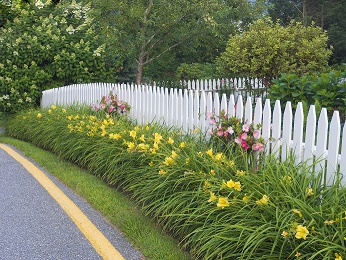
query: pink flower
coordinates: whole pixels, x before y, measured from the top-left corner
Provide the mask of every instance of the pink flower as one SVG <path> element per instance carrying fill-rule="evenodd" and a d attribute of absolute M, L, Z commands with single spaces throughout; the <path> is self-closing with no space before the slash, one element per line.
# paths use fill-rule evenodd
<path fill-rule="evenodd" d="M 230 126 L 227 130 L 227 131 L 229 134 L 233 134 L 234 132 L 233 128 Z"/>
<path fill-rule="evenodd" d="M 247 132 L 249 131 L 250 127 L 249 125 L 245 124 L 244 124 L 242 128 L 242 131 Z"/>
<path fill-rule="evenodd" d="M 255 151 L 263 151 L 264 149 L 264 145 L 261 143 L 257 143 L 252 145 L 252 149 Z"/>
<path fill-rule="evenodd" d="M 258 139 L 260 136 L 260 131 L 259 130 L 255 130 L 253 133 L 253 137 L 256 139 Z"/>
<path fill-rule="evenodd" d="M 114 107 L 112 106 L 110 106 L 108 110 L 108 113 L 110 113 L 114 111 Z"/>
<path fill-rule="evenodd" d="M 209 123 L 211 125 L 215 125 L 215 119 L 211 119 Z"/>
<path fill-rule="evenodd" d="M 244 134 L 241 134 L 240 138 L 243 140 L 246 140 L 248 136 L 247 133 L 242 133 Z"/>
<path fill-rule="evenodd" d="M 111 102 L 111 98 L 108 96 L 106 96 L 104 100 L 105 100 L 106 104 L 107 103 Z"/>
<path fill-rule="evenodd" d="M 235 143 L 240 144 L 242 143 L 242 139 L 239 137 L 235 139 Z"/>
<path fill-rule="evenodd" d="M 250 149 L 249 148 L 249 147 L 246 141 L 243 140 L 241 143 L 241 146 L 246 150 Z"/>
<path fill-rule="evenodd" d="M 221 130 L 217 131 L 217 136 L 223 136 L 223 132 L 224 131 Z"/>

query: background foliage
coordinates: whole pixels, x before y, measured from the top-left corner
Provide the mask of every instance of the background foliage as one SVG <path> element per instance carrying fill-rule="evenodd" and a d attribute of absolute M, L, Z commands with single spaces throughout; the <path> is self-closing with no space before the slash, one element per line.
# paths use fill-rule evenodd
<path fill-rule="evenodd" d="M 227 75 L 238 74 L 249 77 L 258 77 L 264 79 L 268 87 L 272 79 L 276 78 L 282 73 L 294 73 L 301 75 L 328 70 L 328 59 L 332 52 L 327 46 L 327 35 L 320 28 L 313 26 L 304 26 L 299 23 L 291 23 L 285 27 L 278 22 L 274 22 L 268 18 L 262 18 L 251 24 L 249 30 L 245 31 L 241 34 L 230 37 L 227 46 L 226 51 L 222 53 L 217 63 L 217 69 Z"/>
<path fill-rule="evenodd" d="M 89 15 L 90 7 L 81 5 L 74 2 L 63 4 L 43 4 L 37 1 L 35 5 L 12 6 L 13 20 L 9 20 L 0 31 L 0 111 L 7 113 L 17 112 L 22 109 L 39 105 L 41 94 L 43 90 L 79 82 L 105 81 L 109 78 L 103 57 L 104 53 L 104 47 L 95 32 L 91 27 L 92 19 Z"/>

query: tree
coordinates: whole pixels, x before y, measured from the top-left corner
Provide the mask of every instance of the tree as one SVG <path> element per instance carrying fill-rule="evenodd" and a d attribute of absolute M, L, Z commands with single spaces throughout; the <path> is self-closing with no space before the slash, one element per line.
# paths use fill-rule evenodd
<path fill-rule="evenodd" d="M 304 26 L 300 23 L 291 22 L 288 26 L 283 26 L 278 22 L 274 22 L 269 18 L 262 18 L 252 24 L 248 31 L 244 31 L 242 34 L 233 36 L 229 39 L 226 50 L 220 57 L 217 62 L 218 70 L 229 75 L 234 74 L 241 76 L 262 78 L 268 87 L 273 78 L 277 78 L 282 73 L 294 73 L 300 75 L 317 72 L 322 72 L 328 68 L 328 60 L 332 52 L 327 46 L 327 42 L 328 38 L 325 32 L 321 32 L 321 28 L 314 26 Z"/>
<path fill-rule="evenodd" d="M 91 20 L 88 14 L 90 8 L 73 2 L 66 4 L 51 5 L 36 1 L 34 5 L 27 5 L 23 8 L 11 6 L 16 15 L 12 22 L 8 21 L 0 31 L 0 111 L 10 113 L 34 106 L 39 105 L 42 90 L 80 82 L 90 82 L 107 80 L 108 76 L 103 56 L 104 47 L 91 28 Z"/>
<path fill-rule="evenodd" d="M 247 21 L 244 17 L 251 21 L 254 16 L 254 12 L 248 1 L 243 1 L 242 5 L 236 0 L 209 0 L 205 1 L 193 0 L 156 0 L 116 1 L 96 0 L 91 4 L 96 12 L 95 15 L 99 25 L 100 31 L 109 42 L 109 46 L 113 46 L 117 50 L 121 50 L 121 56 L 112 58 L 115 59 L 126 61 L 128 66 L 135 64 L 136 83 L 142 83 L 143 71 L 147 65 L 157 61 L 164 62 L 165 59 L 173 57 L 178 59 L 190 50 L 190 55 L 197 49 L 206 49 L 211 48 L 214 52 L 221 49 L 218 43 L 222 42 L 223 46 L 227 39 L 230 33 L 234 33 L 239 27 L 239 21 L 243 20 L 245 22 L 241 26 L 245 27 Z M 202 42 L 208 40 L 208 46 Z M 171 55 L 173 51 L 175 55 Z M 217 46 L 212 46 L 216 43 Z M 170 57 L 166 56 L 168 53 Z"/>
<path fill-rule="evenodd" d="M 346 62 L 346 17 L 344 14 L 346 10 L 345 0 L 289 0 L 285 1 L 281 0 L 268 0 L 269 6 L 268 13 L 272 18 L 273 20 L 280 19 L 283 25 L 288 25 L 292 20 L 297 21 L 301 21 L 304 25 L 308 25 L 313 22 L 324 30 L 326 30 L 329 38 L 328 44 L 333 45 L 334 51 L 330 60 L 330 64 L 340 64 Z"/>

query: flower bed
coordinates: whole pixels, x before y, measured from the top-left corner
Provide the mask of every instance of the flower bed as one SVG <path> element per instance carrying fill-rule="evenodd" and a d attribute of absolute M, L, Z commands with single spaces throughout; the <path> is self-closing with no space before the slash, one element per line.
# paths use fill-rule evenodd
<path fill-rule="evenodd" d="M 282 163 L 271 157 L 256 157 L 256 172 L 249 162 L 257 143 L 262 143 L 256 129 L 238 121 L 233 124 L 233 144 L 222 145 L 213 138 L 207 143 L 204 136 L 192 135 L 182 135 L 178 129 L 168 129 L 156 124 L 136 125 L 125 116 L 95 112 L 89 108 L 64 108 L 52 106 L 50 109 L 20 113 L 8 121 L 6 130 L 8 135 L 30 142 L 58 154 L 63 158 L 75 163 L 129 194 L 135 200 L 145 213 L 153 217 L 171 234 L 178 238 L 183 246 L 197 259 L 341 259 L 346 255 L 345 246 L 345 189 L 337 186 L 326 187 L 322 186 L 322 176 L 309 174 L 310 170 L 304 163 L 295 167 L 293 158 Z M 216 124 L 215 132 L 218 137 L 225 136 L 225 128 L 228 132 L 227 139 L 231 136 L 230 126 Z M 247 147 L 236 140 L 245 132 L 251 137 L 252 145 Z M 234 130 L 241 125 L 241 132 Z M 243 136 L 242 141 L 251 142 Z M 222 130 L 224 135 L 217 135 Z"/>

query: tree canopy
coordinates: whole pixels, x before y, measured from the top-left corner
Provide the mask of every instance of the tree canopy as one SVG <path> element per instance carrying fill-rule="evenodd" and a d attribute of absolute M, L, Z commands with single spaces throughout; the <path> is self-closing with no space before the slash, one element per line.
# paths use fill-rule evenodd
<path fill-rule="evenodd" d="M 135 71 L 137 84 L 142 81 L 144 67 L 155 62 L 158 67 L 167 59 L 174 60 L 179 59 L 181 64 L 186 61 L 188 55 L 193 56 L 196 62 L 198 58 L 204 62 L 213 60 L 223 49 L 229 35 L 244 27 L 261 11 L 255 9 L 248 1 L 228 0 L 209 0 L 205 1 L 193 0 L 179 0 L 175 1 L 165 0 L 151 0 L 147 1 L 141 0 L 130 1 L 124 0 L 119 1 L 95 0 L 91 4 L 96 12 L 95 16 L 104 38 L 108 39 L 109 45 L 121 55 L 110 57 L 111 60 L 123 60 L 125 65 L 122 70 Z M 201 58 L 204 54 L 208 58 Z"/>
<path fill-rule="evenodd" d="M 321 32 L 321 28 L 314 26 L 304 26 L 300 23 L 291 22 L 288 26 L 283 26 L 278 22 L 274 22 L 269 18 L 262 18 L 253 23 L 248 30 L 241 34 L 230 37 L 225 51 L 218 60 L 218 69 L 224 73 L 233 74 L 250 77 L 256 77 L 263 78 L 266 83 L 270 84 L 271 80 L 277 77 L 282 73 L 295 73 L 299 75 L 324 71 L 328 68 L 328 60 L 332 52 L 327 45 L 328 38 L 325 32 Z"/>
<path fill-rule="evenodd" d="M 309 25 L 313 22 L 324 30 L 326 30 L 329 38 L 328 43 L 334 47 L 334 50 L 330 60 L 330 64 L 335 64 L 346 63 L 346 16 L 344 15 L 346 11 L 346 5 L 344 0 L 268 0 L 269 5 L 268 12 L 273 19 L 273 20 L 280 19 L 283 25 L 288 25 L 292 20 L 301 22 L 305 25 Z"/>

